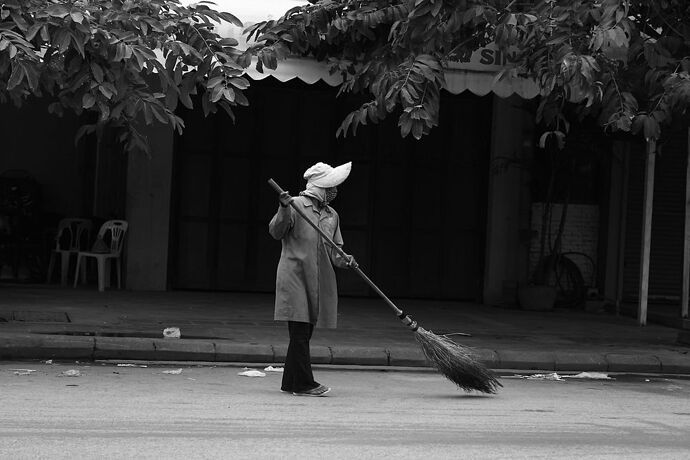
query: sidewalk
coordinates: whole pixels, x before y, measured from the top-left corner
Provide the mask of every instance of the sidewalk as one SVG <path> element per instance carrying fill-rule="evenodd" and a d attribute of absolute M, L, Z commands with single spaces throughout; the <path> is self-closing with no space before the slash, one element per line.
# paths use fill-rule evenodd
<path fill-rule="evenodd" d="M 273 295 L 203 292 L 136 292 L 111 290 L 100 294 L 91 286 L 79 289 L 35 285 L 27 286 L 1 284 L 0 289 L 0 359 L 129 360 L 283 363 L 287 345 L 287 329 L 284 324 L 272 321 Z M 439 334 L 470 333 L 471 338 L 453 334 L 452 339 L 475 349 L 480 359 L 493 369 L 560 371 L 647 372 L 673 374 L 690 374 L 690 347 L 677 343 L 678 329 L 651 324 L 641 329 L 632 318 L 565 310 L 535 312 L 498 308 L 469 303 L 395 299 L 396 303 L 427 329 Z M 402 325 L 385 303 L 378 299 L 340 298 L 338 330 L 316 329 L 312 341 L 312 359 L 315 364 L 341 364 L 387 366 L 428 366 L 410 331 Z M 177 326 L 181 331 L 181 339 L 163 339 L 162 329 Z"/>

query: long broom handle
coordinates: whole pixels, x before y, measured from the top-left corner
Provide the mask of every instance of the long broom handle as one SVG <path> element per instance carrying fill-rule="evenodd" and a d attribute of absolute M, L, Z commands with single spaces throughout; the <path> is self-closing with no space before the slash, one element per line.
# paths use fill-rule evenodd
<path fill-rule="evenodd" d="M 388 298 L 385 294 L 358 266 L 352 269 L 380 296 L 403 322 L 407 326 L 414 331 L 418 327 L 416 322 L 412 320 Z M 300 209 L 294 202 L 292 197 L 290 197 L 290 204 L 294 210 L 310 224 L 343 258 L 347 260 L 347 254 L 338 246 L 333 242 L 331 238 Z M 285 192 L 273 179 L 269 179 L 268 183 L 279 195 Z"/>

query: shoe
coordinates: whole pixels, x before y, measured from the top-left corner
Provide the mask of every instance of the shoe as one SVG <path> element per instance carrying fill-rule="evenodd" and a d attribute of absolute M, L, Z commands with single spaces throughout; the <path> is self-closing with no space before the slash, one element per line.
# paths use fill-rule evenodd
<path fill-rule="evenodd" d="M 298 392 L 293 392 L 293 395 L 298 396 L 312 396 L 316 397 L 325 396 L 331 389 L 323 385 L 320 385 L 312 389 Z"/>

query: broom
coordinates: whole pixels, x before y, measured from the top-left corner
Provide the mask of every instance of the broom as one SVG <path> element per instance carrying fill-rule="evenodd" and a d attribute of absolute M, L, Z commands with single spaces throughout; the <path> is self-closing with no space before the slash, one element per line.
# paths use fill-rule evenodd
<path fill-rule="evenodd" d="M 434 367 L 447 378 L 465 391 L 476 390 L 485 393 L 494 394 L 498 387 L 502 386 L 493 373 L 476 359 L 469 348 L 460 345 L 445 337 L 439 336 L 421 327 L 388 298 L 359 267 L 353 267 L 354 271 L 390 306 L 402 323 L 415 333 L 415 338 L 420 345 L 425 356 Z M 290 204 L 294 210 L 312 226 L 343 258 L 347 259 L 347 255 L 343 250 L 294 204 L 292 196 L 290 198 Z M 285 192 L 272 178 L 267 181 L 279 195 Z"/>

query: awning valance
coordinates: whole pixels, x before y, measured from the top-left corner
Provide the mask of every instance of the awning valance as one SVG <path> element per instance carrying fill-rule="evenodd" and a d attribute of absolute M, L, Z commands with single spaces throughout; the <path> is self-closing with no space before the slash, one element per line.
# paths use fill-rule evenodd
<path fill-rule="evenodd" d="M 526 99 L 535 98 L 539 93 L 538 85 L 534 81 L 518 78 L 496 80 L 496 70 L 485 71 L 461 68 L 454 66 L 445 70 L 445 89 L 454 95 L 465 91 L 469 91 L 476 95 L 483 96 L 492 92 L 501 97 L 507 97 L 515 94 Z M 246 70 L 246 75 L 255 80 L 259 80 L 272 76 L 283 82 L 297 78 L 309 85 L 321 80 L 332 86 L 337 86 L 343 81 L 339 74 L 330 74 L 326 63 L 306 58 L 292 57 L 278 62 L 277 70 L 264 69 L 263 73 L 257 72 L 254 63 Z"/>

